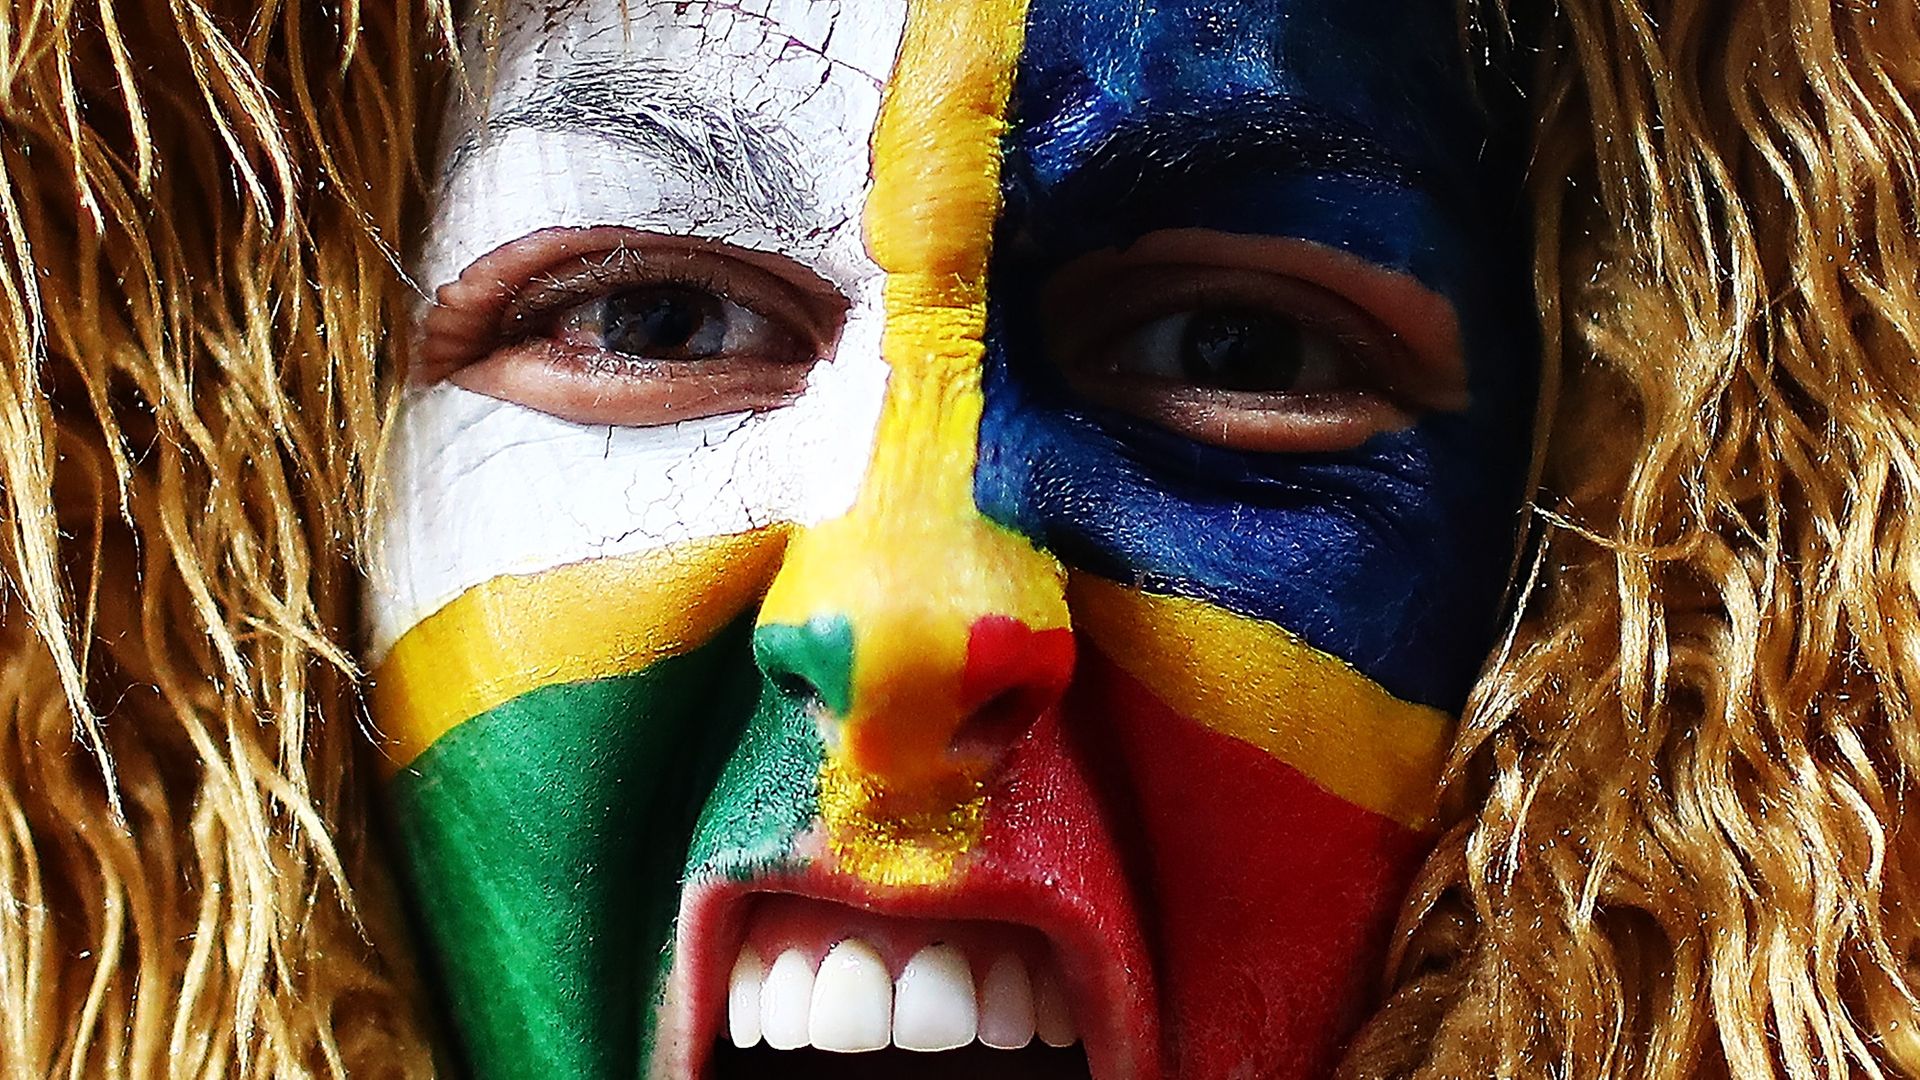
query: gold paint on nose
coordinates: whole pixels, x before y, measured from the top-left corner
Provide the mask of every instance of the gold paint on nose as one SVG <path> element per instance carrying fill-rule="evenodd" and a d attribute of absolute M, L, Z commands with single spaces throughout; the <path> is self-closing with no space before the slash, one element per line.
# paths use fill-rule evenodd
<path fill-rule="evenodd" d="M 1025 33 L 1026 0 L 915 0 L 874 138 L 874 186 L 866 205 L 865 234 L 874 261 L 886 272 L 883 350 L 890 378 L 867 475 L 849 513 L 797 535 L 761 612 L 761 627 L 846 626 L 851 632 L 845 707 L 823 724 L 829 759 L 821 781 L 822 817 L 842 865 L 870 880 L 901 884 L 939 880 L 977 836 L 983 816 L 979 795 L 993 755 L 969 753 L 966 734 L 980 709 L 967 699 L 970 645 L 977 626 L 1013 624 L 1035 633 L 1068 628 L 1063 568 L 1051 557 L 979 512 L 973 492 L 984 398 L 982 384 L 989 256 L 1001 200 L 1000 163 L 1008 100 Z"/>

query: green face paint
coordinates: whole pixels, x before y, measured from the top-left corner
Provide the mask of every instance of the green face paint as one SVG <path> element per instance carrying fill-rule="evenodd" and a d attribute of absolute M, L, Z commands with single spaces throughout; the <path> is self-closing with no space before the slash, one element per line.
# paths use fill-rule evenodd
<path fill-rule="evenodd" d="M 769 868 L 793 868 L 796 843 L 818 816 L 818 777 L 825 756 L 815 720 L 792 697 L 767 688 L 744 731 L 737 734 L 728 757 L 691 833 L 683 868 L 674 876 L 676 901 L 685 885 L 713 880 L 744 881 Z M 680 941 L 670 939 L 658 958 L 643 1031 L 647 1041 L 642 1056 L 650 1061 L 661 1025 L 661 1009 L 674 962 L 681 957 Z"/>
<path fill-rule="evenodd" d="M 763 670 L 784 673 L 798 684 L 798 696 L 817 695 L 820 704 L 832 713 L 844 714 L 851 708 L 854 638 L 851 622 L 843 615 L 814 617 L 799 625 L 770 623 L 759 626 L 752 637 L 755 659 Z"/>
<path fill-rule="evenodd" d="M 755 708 L 762 682 L 747 657 L 747 622 L 741 621 L 704 647 L 630 675 L 536 689 L 461 725 L 436 742 L 391 783 L 391 807 L 419 922 L 430 944 L 474 1076 L 487 1080 L 563 1077 L 573 1080 L 626 1080 L 640 1073 L 641 1044 L 635 1019 L 651 1009 L 647 984 L 668 939 L 696 808 Z"/>

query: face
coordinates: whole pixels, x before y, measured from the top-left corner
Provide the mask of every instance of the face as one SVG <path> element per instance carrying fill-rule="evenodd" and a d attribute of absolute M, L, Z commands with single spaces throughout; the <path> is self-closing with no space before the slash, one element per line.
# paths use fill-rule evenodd
<path fill-rule="evenodd" d="M 510 6 L 492 76 L 453 112 L 420 273 L 439 298 L 422 320 L 390 463 L 390 493 L 368 597 L 374 707 L 413 904 L 468 1071 L 480 1077 L 963 1075 L 1225 1078 L 1322 1076 L 1367 1006 L 1397 902 L 1430 842 L 1431 795 L 1454 715 L 1487 648 L 1513 552 L 1537 375 L 1513 178 L 1491 167 L 1449 3 L 1432 0 L 762 0 L 758 3 L 523 0 Z"/>

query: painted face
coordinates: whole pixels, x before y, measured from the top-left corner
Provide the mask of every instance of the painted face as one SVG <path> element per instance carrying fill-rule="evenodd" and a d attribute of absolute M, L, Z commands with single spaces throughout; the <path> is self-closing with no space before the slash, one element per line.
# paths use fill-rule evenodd
<path fill-rule="evenodd" d="M 368 596 L 374 701 L 411 895 L 468 1068 L 479 1077 L 966 1075 L 1223 1078 L 1324 1075 L 1366 1005 L 1395 907 L 1430 840 L 1431 793 L 1451 723 L 1487 647 L 1512 553 L 1537 373 L 1512 179 L 1489 168 L 1449 3 L 1432 0 L 766 0 L 756 3 L 514 2 L 482 102 L 455 107 L 421 271 L 441 302 L 426 315 L 391 458 L 391 494 Z"/>

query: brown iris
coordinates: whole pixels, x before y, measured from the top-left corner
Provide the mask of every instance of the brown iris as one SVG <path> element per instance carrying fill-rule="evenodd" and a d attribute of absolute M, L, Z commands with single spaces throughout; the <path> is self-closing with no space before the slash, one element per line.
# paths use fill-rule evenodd
<path fill-rule="evenodd" d="M 846 301 L 821 279 L 786 258 L 709 241 L 603 228 L 541 230 L 485 255 L 440 291 L 426 318 L 414 382 L 446 381 L 579 423 L 644 426 L 780 406 L 801 392 L 813 364 L 830 353 L 844 315 Z"/>

